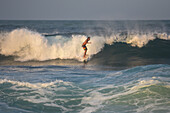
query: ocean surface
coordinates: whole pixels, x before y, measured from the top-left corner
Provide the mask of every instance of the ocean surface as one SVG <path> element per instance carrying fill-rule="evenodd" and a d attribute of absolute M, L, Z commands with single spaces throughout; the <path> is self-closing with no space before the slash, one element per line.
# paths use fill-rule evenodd
<path fill-rule="evenodd" d="M 15 20 L 15 21 L 0 20 L 0 113 L 170 113 L 170 20 L 154 20 L 136 21 L 134 20 L 122 21 L 43 21 Z M 89 61 L 86 63 L 83 62 L 83 57 L 84 51 L 81 45 L 89 35 L 91 38 L 91 44 L 87 44 Z"/>

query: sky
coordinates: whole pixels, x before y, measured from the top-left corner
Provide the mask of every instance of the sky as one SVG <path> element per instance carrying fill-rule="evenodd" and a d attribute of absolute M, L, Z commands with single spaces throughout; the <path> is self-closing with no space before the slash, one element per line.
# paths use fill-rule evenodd
<path fill-rule="evenodd" d="M 163 20 L 170 20 L 170 0 L 0 0 L 0 20 Z"/>

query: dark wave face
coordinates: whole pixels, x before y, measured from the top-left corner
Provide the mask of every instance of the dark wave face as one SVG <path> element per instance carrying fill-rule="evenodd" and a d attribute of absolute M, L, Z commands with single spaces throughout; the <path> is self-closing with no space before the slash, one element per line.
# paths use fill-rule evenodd
<path fill-rule="evenodd" d="M 101 65 L 121 67 L 123 66 L 128 67 L 138 66 L 140 65 L 159 64 L 170 64 L 170 41 L 160 40 L 161 39 L 157 39 L 155 40 L 150 42 L 145 46 L 141 48 L 135 47 L 133 47 L 125 43 L 116 43 L 112 45 L 105 45 L 105 46 L 102 51 L 97 54 L 93 56 L 90 63 L 95 64 L 99 64 Z"/>

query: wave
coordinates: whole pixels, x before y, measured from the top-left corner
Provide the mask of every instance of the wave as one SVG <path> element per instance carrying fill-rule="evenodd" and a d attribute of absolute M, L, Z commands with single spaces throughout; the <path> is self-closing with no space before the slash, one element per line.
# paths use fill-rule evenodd
<path fill-rule="evenodd" d="M 75 59 L 79 61 L 82 61 L 82 56 L 83 58 L 84 51 L 81 46 L 86 37 L 85 35 L 72 35 L 71 37 L 67 37 L 62 35 L 56 35 L 51 37 L 45 36 L 37 32 L 31 31 L 27 29 L 16 29 L 12 31 L 5 33 L 0 33 L 0 54 L 5 56 L 11 56 L 15 57 L 14 61 L 28 61 L 33 60 L 42 61 L 54 59 Z M 110 52 L 116 51 L 120 53 L 122 52 L 120 48 L 124 48 L 121 46 L 125 46 L 125 50 L 127 50 L 126 47 L 133 50 L 135 48 L 139 48 L 135 51 L 141 50 L 144 51 L 148 51 L 148 48 L 150 48 L 154 49 L 159 47 L 159 41 L 155 43 L 157 45 L 151 44 L 147 44 L 150 42 L 156 39 L 162 39 L 161 42 L 168 43 L 166 45 L 169 49 L 169 44 L 170 37 L 168 34 L 164 33 L 159 33 L 137 34 L 130 34 L 122 35 L 121 33 L 117 33 L 112 35 L 108 37 L 104 36 L 92 36 L 90 41 L 93 43 L 87 45 L 88 51 L 87 55 L 88 54 L 92 59 L 94 55 L 101 53 L 99 52 L 102 52 L 107 51 L 108 54 L 109 52 L 110 51 L 104 49 L 108 48 L 114 50 Z M 122 43 L 122 45 L 118 46 L 119 48 L 115 47 L 120 43 Z M 123 52 L 127 53 L 127 52 L 123 50 Z M 152 46 L 156 47 L 152 48 Z"/>

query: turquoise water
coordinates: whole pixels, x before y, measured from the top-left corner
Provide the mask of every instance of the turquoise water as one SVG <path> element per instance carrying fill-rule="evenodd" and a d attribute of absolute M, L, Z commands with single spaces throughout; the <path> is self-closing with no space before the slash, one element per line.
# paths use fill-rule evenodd
<path fill-rule="evenodd" d="M 75 113 L 76 112 L 87 113 L 92 112 L 96 113 L 111 112 L 129 113 L 142 112 L 157 112 L 161 113 L 170 112 L 170 105 L 169 101 L 170 99 L 170 89 L 169 85 L 170 79 L 169 80 L 170 66 L 168 65 L 149 65 L 147 66 L 141 66 L 129 69 L 122 70 L 118 71 L 97 71 L 90 67 L 74 66 L 41 66 L 37 67 L 29 66 L 1 66 L 0 69 L 1 74 L 0 83 L 1 90 L 0 95 L 0 104 L 1 112 L 11 113 L 24 112 L 41 112 L 45 113 L 54 112 L 71 112 Z"/>

